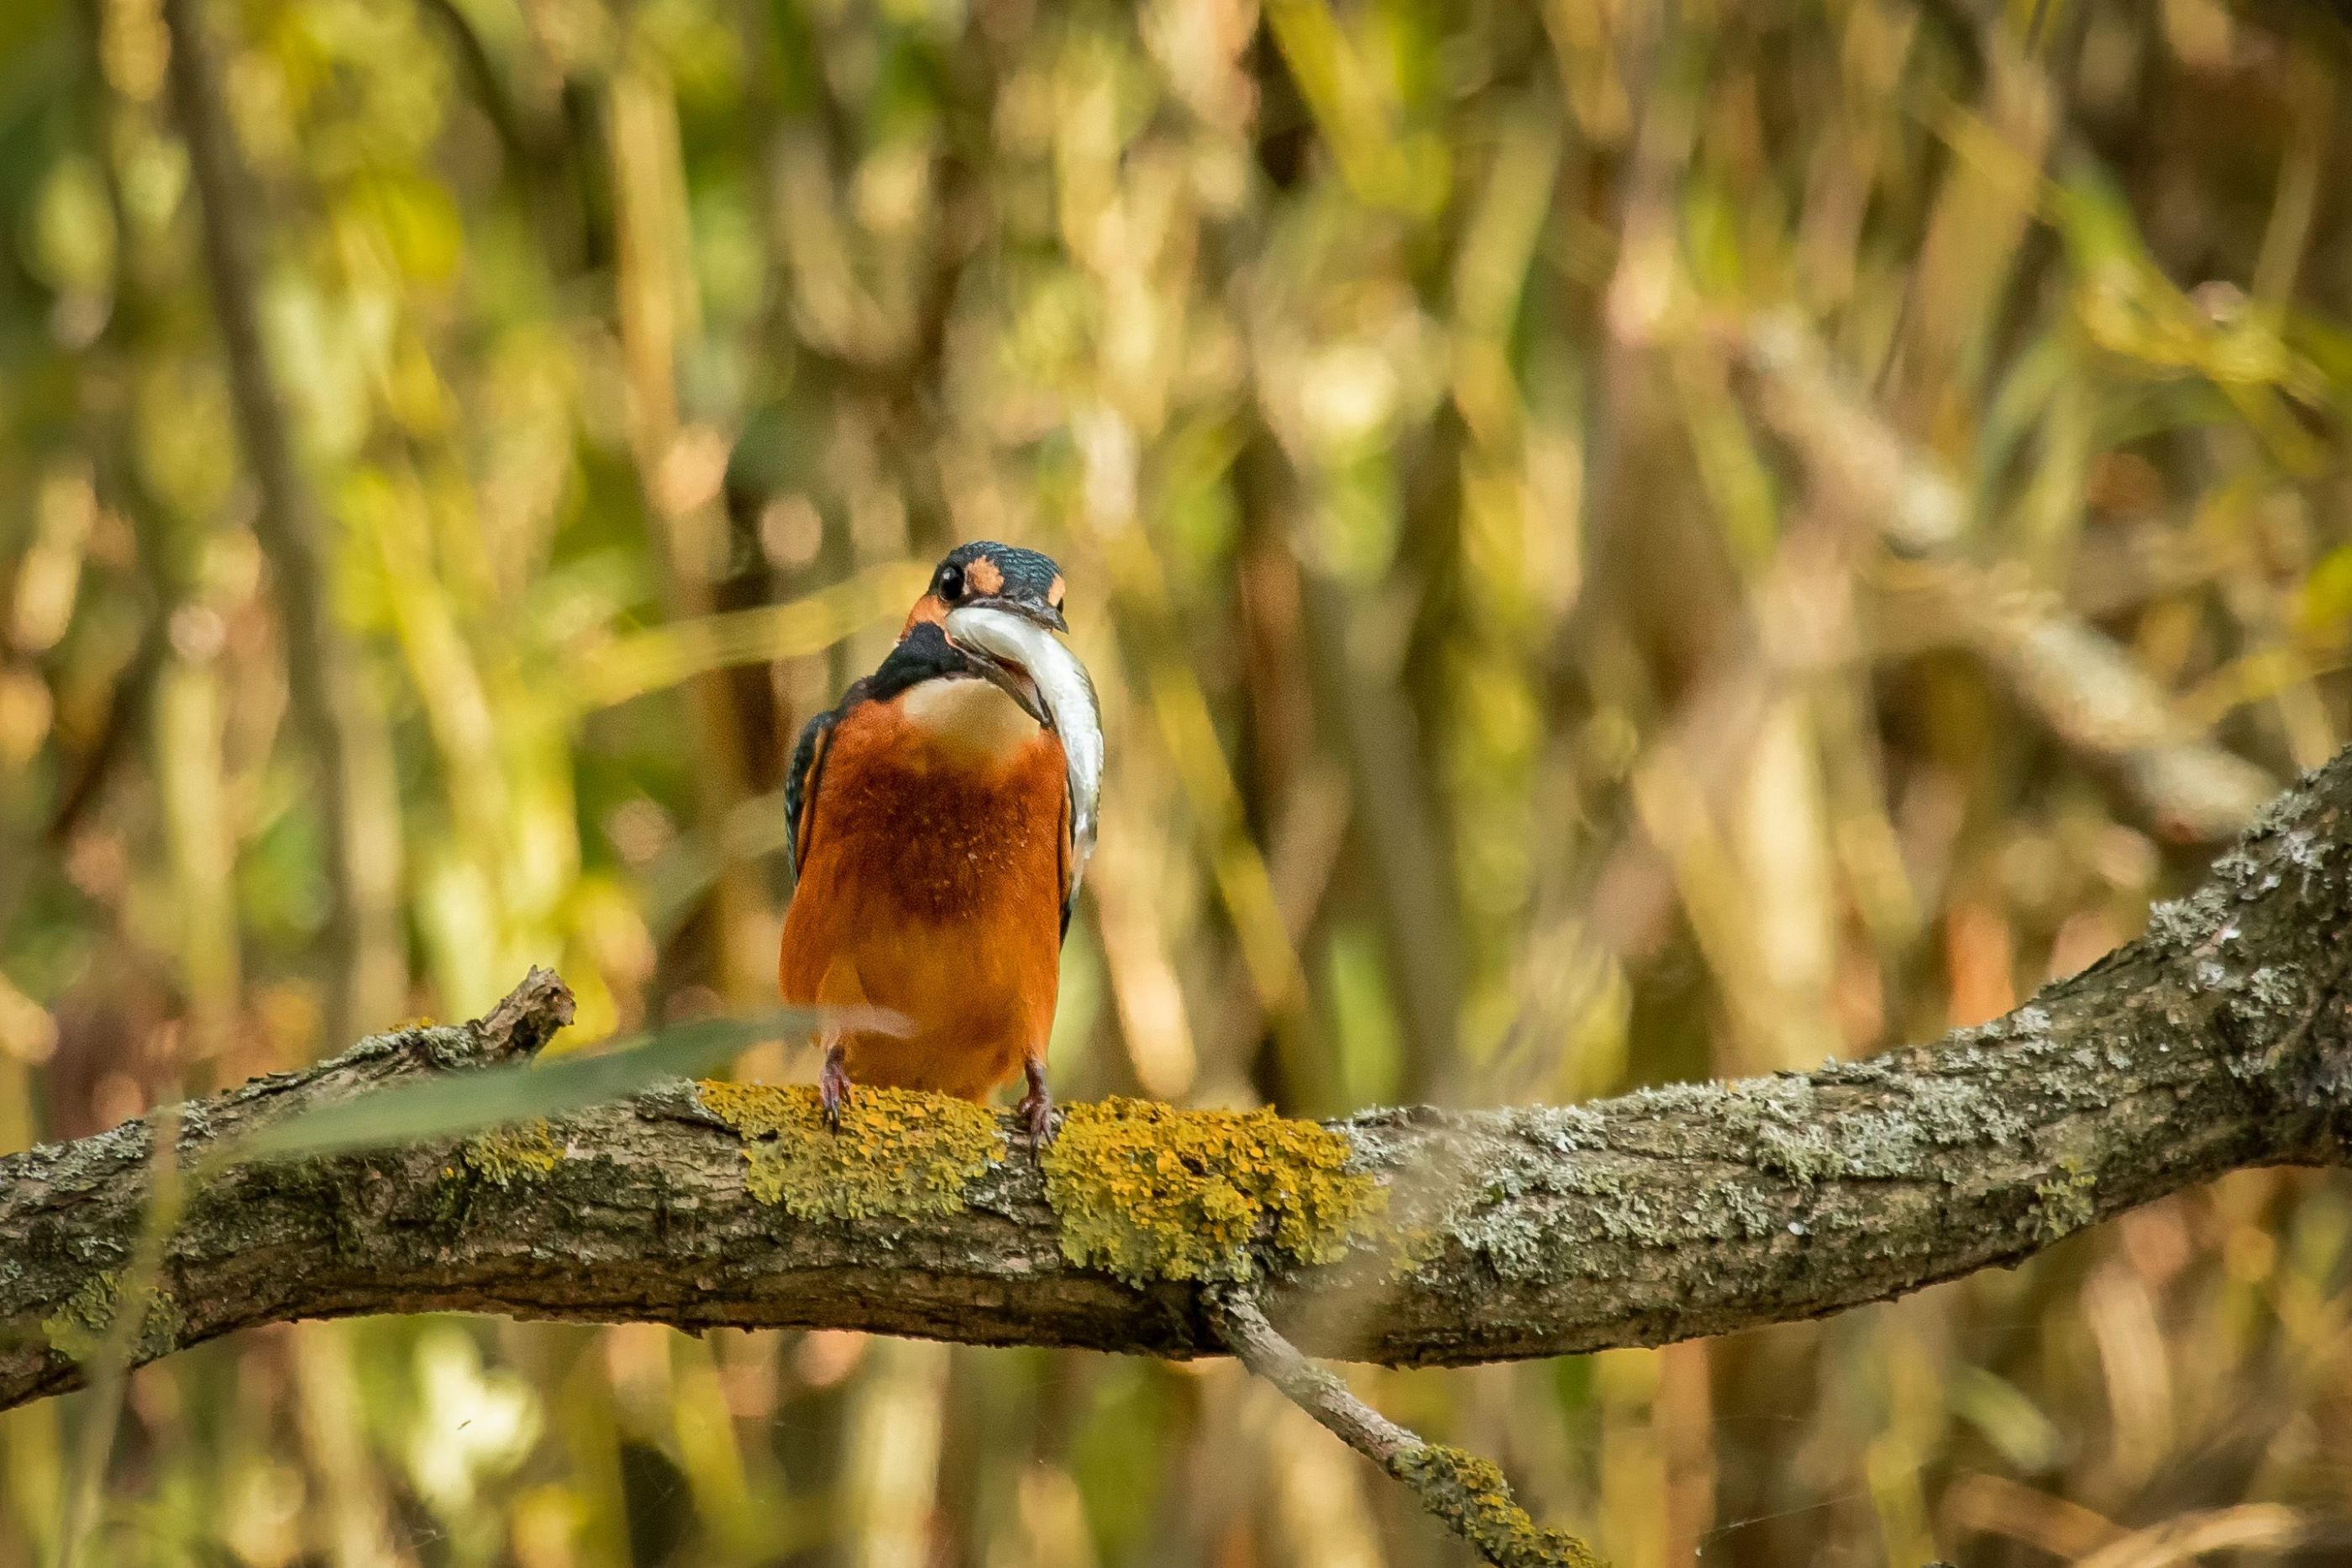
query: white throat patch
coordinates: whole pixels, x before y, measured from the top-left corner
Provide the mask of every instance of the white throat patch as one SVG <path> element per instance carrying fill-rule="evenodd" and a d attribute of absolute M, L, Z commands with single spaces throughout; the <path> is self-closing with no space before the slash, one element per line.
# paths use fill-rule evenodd
<path fill-rule="evenodd" d="M 1012 696 L 990 681 L 975 676 L 944 676 L 923 681 L 907 690 L 898 706 L 910 725 L 935 742 L 992 759 L 1007 758 L 1039 734 L 1040 726 Z"/>

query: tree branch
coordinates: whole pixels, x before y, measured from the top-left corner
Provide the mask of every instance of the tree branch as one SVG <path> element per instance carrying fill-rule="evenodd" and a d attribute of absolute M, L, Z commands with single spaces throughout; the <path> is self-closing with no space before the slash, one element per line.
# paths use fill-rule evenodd
<path fill-rule="evenodd" d="M 1423 1506 L 1499 1568 L 1600 1568 L 1599 1559 L 1576 1537 L 1536 1525 L 1513 1498 L 1504 1476 L 1491 1463 L 1457 1449 L 1427 1443 L 1360 1400 L 1339 1377 L 1315 1365 L 1271 1325 L 1248 1293 L 1227 1286 L 1208 1293 L 1208 1313 L 1223 1342 L 1249 1370 L 1271 1383 L 1325 1427 L 1413 1491 Z"/>
<path fill-rule="evenodd" d="M 2248 1165 L 2344 1165 L 2352 1123 L 2352 1051 L 2343 930 L 2352 905 L 2352 753 L 2280 798 L 2192 898 L 2156 909 L 2147 936 L 1996 1023 L 1873 1060 L 1759 1080 L 1650 1090 L 1579 1108 L 1374 1112 L 1327 1126 L 1123 1103 L 1077 1108 L 1042 1162 L 1000 1122 L 961 1103 L 868 1090 L 854 1098 L 851 1136 L 824 1134 L 803 1092 L 680 1083 L 509 1134 L 296 1163 L 235 1165 L 188 1185 L 140 1359 L 271 1321 L 437 1309 L 677 1326 L 845 1327 L 984 1343 L 1061 1344 L 1183 1358 L 1224 1348 L 1202 1287 L 1249 1282 L 1278 1332 L 1310 1353 L 1401 1364 L 1453 1364 L 1667 1342 L 1829 1312 L 2025 1257 L 2113 1214 Z M 89 1321 L 132 1256 L 146 1203 L 150 1124 L 0 1158 L 0 1408 L 77 1385 Z M 486 1021 L 374 1037 L 309 1071 L 268 1077 L 183 1110 L 180 1167 L 203 1172 L 257 1129 L 391 1081 L 530 1052 L 567 1016 L 561 983 L 540 973 Z"/>

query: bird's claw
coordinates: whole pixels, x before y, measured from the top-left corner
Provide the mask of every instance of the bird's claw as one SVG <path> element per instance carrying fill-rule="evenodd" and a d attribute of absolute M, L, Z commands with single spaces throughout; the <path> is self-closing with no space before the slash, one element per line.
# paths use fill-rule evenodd
<path fill-rule="evenodd" d="M 1051 1145 L 1057 1130 L 1060 1115 L 1045 1083 L 1042 1068 L 1033 1061 L 1026 1069 L 1026 1092 L 1015 1106 L 1015 1114 L 1027 1134 L 1034 1150 L 1041 1152 Z"/>
<path fill-rule="evenodd" d="M 829 1131 L 838 1134 L 850 1087 L 842 1047 L 835 1045 L 827 1050 L 817 1084 L 821 1111 Z"/>
<path fill-rule="evenodd" d="M 1052 1144 L 1058 1127 L 1060 1113 L 1047 1095 L 1024 1096 L 1016 1106 L 1015 1112 L 1034 1149 L 1042 1151 Z"/>

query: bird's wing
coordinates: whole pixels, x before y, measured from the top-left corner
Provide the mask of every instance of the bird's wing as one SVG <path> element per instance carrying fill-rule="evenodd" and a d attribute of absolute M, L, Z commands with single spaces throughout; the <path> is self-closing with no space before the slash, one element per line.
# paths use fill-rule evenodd
<path fill-rule="evenodd" d="M 865 695 L 866 682 L 855 682 L 837 707 L 816 715 L 802 729 L 789 767 L 784 790 L 784 808 L 789 830 L 788 858 L 794 883 L 807 862 L 811 833 L 815 819 L 814 808 L 834 730 L 843 717 Z"/>
<path fill-rule="evenodd" d="M 861 703 L 889 700 L 915 685 L 940 675 L 977 674 L 969 657 L 952 646 L 939 624 L 919 624 L 908 632 L 871 674 L 852 682 L 836 706 L 810 719 L 798 738 L 785 781 L 784 806 L 790 834 L 790 863 L 794 882 L 808 862 L 820 786 L 835 730 Z"/>

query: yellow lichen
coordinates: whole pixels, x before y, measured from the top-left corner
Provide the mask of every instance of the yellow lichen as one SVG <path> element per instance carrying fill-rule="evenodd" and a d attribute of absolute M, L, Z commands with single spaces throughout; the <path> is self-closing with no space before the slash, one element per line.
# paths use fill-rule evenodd
<path fill-rule="evenodd" d="M 1500 1469 L 1489 1461 L 1458 1448 L 1423 1443 L 1391 1460 L 1390 1468 L 1417 1492 L 1426 1509 L 1471 1542 L 1486 1561 L 1502 1568 L 1603 1568 L 1602 1561 L 1580 1539 L 1561 1531 L 1538 1525 L 1516 1500 Z"/>
<path fill-rule="evenodd" d="M 1388 1191 L 1369 1176 L 1346 1169 L 1352 1145 L 1343 1134 L 1271 1113 L 1184 1112 L 1156 1103 L 1116 1098 L 1072 1107 L 1043 1159 L 1049 1200 L 1060 1223 L 1062 1253 L 1076 1265 L 1102 1269 L 1135 1283 L 1156 1279 L 1228 1281 L 1250 1279 L 1256 1271 L 1253 1245 L 1268 1242 L 1301 1264 L 1331 1263 L 1344 1255 L 1363 1221 L 1385 1211 Z"/>
<path fill-rule="evenodd" d="M 114 1325 L 121 1287 L 117 1272 L 109 1270 L 89 1277 L 58 1311 L 42 1322 L 42 1332 L 52 1348 L 78 1362 L 88 1362 L 101 1352 Z M 151 1360 L 175 1348 L 185 1321 L 182 1308 L 168 1291 L 158 1289 L 150 1295 L 139 1333 L 131 1352 L 134 1360 Z"/>
<path fill-rule="evenodd" d="M 796 1218 L 852 1219 L 879 1215 L 909 1218 L 953 1213 L 963 1207 L 966 1185 L 1003 1156 L 1004 1144 L 994 1115 L 980 1105 L 938 1094 L 860 1086 L 847 1099 L 838 1133 L 824 1125 L 814 1090 L 805 1087 L 705 1082 L 697 1085 L 703 1106 L 742 1137 L 749 1191 L 760 1201 L 781 1205 Z"/>
<path fill-rule="evenodd" d="M 544 1118 L 488 1131 L 465 1145 L 464 1157 L 467 1165 L 501 1187 L 531 1175 L 544 1175 L 555 1168 L 565 1154 Z"/>

